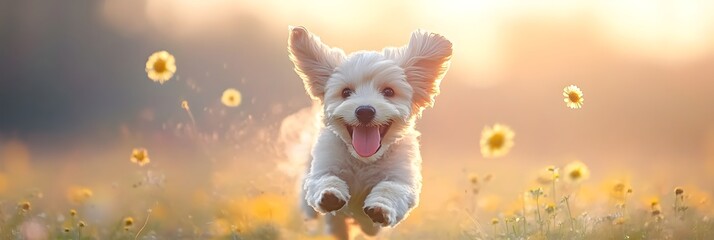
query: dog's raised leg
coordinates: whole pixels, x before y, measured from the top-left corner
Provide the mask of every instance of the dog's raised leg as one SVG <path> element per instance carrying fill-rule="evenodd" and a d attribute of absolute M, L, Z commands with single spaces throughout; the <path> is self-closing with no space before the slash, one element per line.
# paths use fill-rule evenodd
<path fill-rule="evenodd" d="M 303 189 L 300 192 L 300 200 L 299 198 L 300 203 L 300 207 L 303 213 L 305 220 L 308 220 L 317 218 L 318 214 L 314 209 L 313 207 L 309 205 L 306 199 L 307 190 Z"/>
<path fill-rule="evenodd" d="M 418 202 L 418 190 L 421 188 L 417 188 L 407 183 L 403 183 L 395 181 L 382 181 L 375 186 L 365 200 L 363 212 L 374 222 L 382 226 L 394 226 L 400 222 Z"/>
<path fill-rule="evenodd" d="M 333 212 L 342 209 L 349 200 L 350 196 L 347 184 L 342 180 L 336 176 L 330 175 L 315 176 L 310 174 L 305 178 L 305 198 L 308 204 L 317 211 L 324 214 Z"/>

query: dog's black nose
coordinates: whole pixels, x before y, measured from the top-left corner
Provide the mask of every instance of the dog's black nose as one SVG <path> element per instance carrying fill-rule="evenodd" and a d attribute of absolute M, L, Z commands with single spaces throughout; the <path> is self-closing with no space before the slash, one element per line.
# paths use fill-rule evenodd
<path fill-rule="evenodd" d="M 355 112 L 356 116 L 361 123 L 366 124 L 370 122 L 374 119 L 376 112 L 376 110 L 371 106 L 366 105 L 364 106 L 358 106 Z"/>

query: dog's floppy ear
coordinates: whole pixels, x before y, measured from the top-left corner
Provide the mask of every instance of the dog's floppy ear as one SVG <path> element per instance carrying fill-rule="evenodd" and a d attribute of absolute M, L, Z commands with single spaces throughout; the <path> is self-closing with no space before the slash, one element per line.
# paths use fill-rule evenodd
<path fill-rule="evenodd" d="M 424 108 L 433 106 L 434 102 L 434 98 L 439 92 L 439 86 L 442 79 L 446 73 L 449 67 L 452 54 L 452 43 L 441 35 L 419 30 L 412 33 L 410 41 L 408 45 L 400 48 L 388 48 L 384 49 L 384 54 L 387 58 L 395 60 L 404 70 L 408 82 L 412 87 L 414 91 L 412 99 L 413 103 L 412 112 L 419 115 Z"/>
<path fill-rule="evenodd" d="M 300 26 L 296 27 L 289 26 L 289 30 L 288 49 L 291 59 L 295 66 L 295 71 L 302 79 L 305 87 L 308 93 L 312 98 L 322 100 L 324 97 L 326 82 L 335 69 L 345 58 L 344 52 L 340 49 L 330 47 L 322 43 L 318 37 L 308 32 L 305 28 Z"/>

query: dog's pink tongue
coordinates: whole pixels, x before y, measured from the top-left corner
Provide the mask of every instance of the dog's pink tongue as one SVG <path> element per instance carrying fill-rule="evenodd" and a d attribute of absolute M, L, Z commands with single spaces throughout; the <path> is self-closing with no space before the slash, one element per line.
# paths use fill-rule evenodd
<path fill-rule="evenodd" d="M 379 127 L 377 126 L 372 127 L 356 126 L 353 131 L 352 139 L 352 143 L 354 148 L 358 155 L 363 157 L 367 157 L 371 156 L 376 153 L 380 146 L 381 139 L 380 134 Z"/>

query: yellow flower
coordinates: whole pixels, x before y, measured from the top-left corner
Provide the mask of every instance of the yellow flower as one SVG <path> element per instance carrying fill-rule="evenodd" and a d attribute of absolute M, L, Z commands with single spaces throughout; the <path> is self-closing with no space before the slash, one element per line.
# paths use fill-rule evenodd
<path fill-rule="evenodd" d="M 678 187 L 674 189 L 676 190 L 674 191 L 676 196 L 679 196 L 683 194 L 684 192 L 685 191 L 681 188 Z"/>
<path fill-rule="evenodd" d="M 626 199 L 631 192 L 628 192 L 632 190 L 631 189 L 627 187 L 629 186 L 623 182 L 618 181 L 613 185 L 612 186 L 610 192 L 610 197 L 614 200 L 619 203 L 624 203 Z"/>
<path fill-rule="evenodd" d="M 650 212 L 652 215 L 652 216 L 657 218 L 658 219 L 664 218 L 663 214 L 662 213 L 662 207 L 659 203 L 659 198 L 655 197 L 650 197 L 648 202 L 650 206 Z"/>
<path fill-rule="evenodd" d="M 660 208 L 660 202 L 658 197 L 650 197 L 647 201 L 647 202 L 652 210 L 655 210 Z"/>
<path fill-rule="evenodd" d="M 500 124 L 495 124 L 492 128 L 487 126 L 483 129 L 481 138 L 480 142 L 482 155 L 485 157 L 493 158 L 502 156 L 508 153 L 509 149 L 514 145 L 513 140 L 515 133 L 507 126 Z"/>
<path fill-rule="evenodd" d="M 30 211 L 31 210 L 31 206 L 30 202 L 26 201 L 18 203 L 18 208 L 22 210 L 24 212 Z"/>
<path fill-rule="evenodd" d="M 77 216 L 77 211 L 75 209 L 71 209 L 69 213 L 70 213 L 70 216 L 75 217 Z"/>
<path fill-rule="evenodd" d="M 134 219 L 131 217 L 125 217 L 122 222 L 123 222 L 124 227 L 127 228 L 132 227 L 134 223 Z"/>
<path fill-rule="evenodd" d="M 660 219 L 664 217 L 662 213 L 662 210 L 660 198 L 656 196 L 648 196 L 650 197 L 642 198 L 642 201 L 646 207 L 648 207 L 650 212 L 652 216 L 659 220 Z"/>
<path fill-rule="evenodd" d="M 131 162 L 137 163 L 141 166 L 143 166 L 149 163 L 150 161 L 149 157 L 148 156 L 148 151 L 144 148 L 134 148 L 132 152 L 131 159 L 130 157 Z"/>
<path fill-rule="evenodd" d="M 86 227 L 86 223 L 83 221 L 79 221 L 78 223 L 78 227 L 82 228 Z"/>
<path fill-rule="evenodd" d="M 241 101 L 241 94 L 238 90 L 231 88 L 227 88 L 223 93 L 221 98 L 221 102 L 225 105 L 229 107 L 236 107 L 240 105 Z"/>
<path fill-rule="evenodd" d="M 491 224 L 495 225 L 499 223 L 499 219 L 497 218 L 492 218 L 491 223 Z"/>
<path fill-rule="evenodd" d="M 189 106 L 187 101 L 185 100 L 184 99 L 181 103 L 181 108 L 187 110 L 189 110 Z"/>
<path fill-rule="evenodd" d="M 172 55 L 166 51 L 159 51 L 152 54 L 148 59 L 146 66 L 146 71 L 150 79 L 161 84 L 167 81 L 173 76 L 176 71 L 175 59 L 173 55 Z"/>
<path fill-rule="evenodd" d="M 556 208 L 556 207 L 553 203 L 550 203 L 546 204 L 545 208 L 545 212 L 549 214 L 553 214 L 555 212 Z"/>
<path fill-rule="evenodd" d="M 590 177 L 590 173 L 588 168 L 584 163 L 577 161 L 567 164 L 564 169 L 565 179 L 572 183 L 578 183 L 583 181 Z"/>
<path fill-rule="evenodd" d="M 563 91 L 563 96 L 565 97 L 564 101 L 568 107 L 573 108 L 571 109 L 581 108 L 584 100 L 582 91 L 576 86 L 575 85 L 572 85 L 565 87 Z"/>
<path fill-rule="evenodd" d="M 614 219 L 612 223 L 614 225 L 623 225 L 625 223 L 626 219 L 623 217 L 619 217 L 615 219 Z"/>

